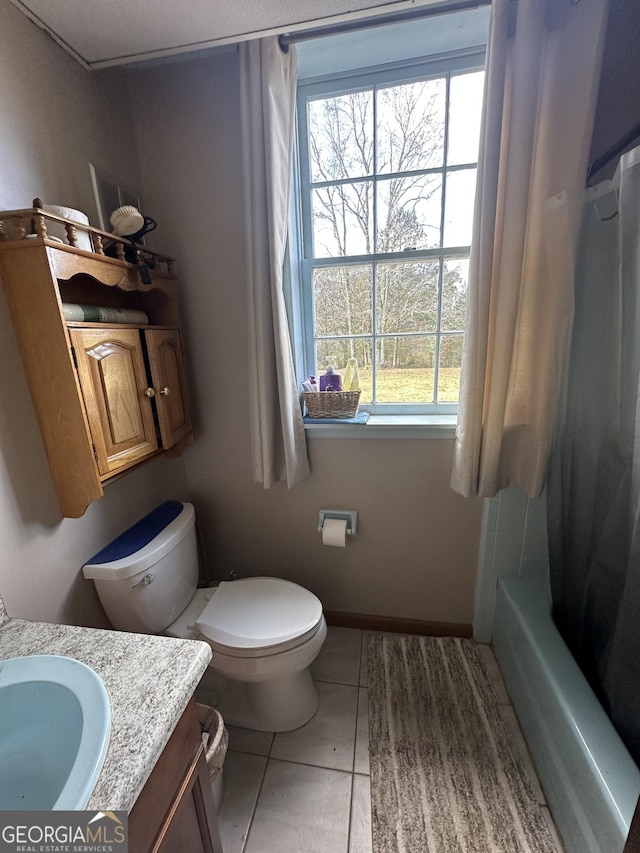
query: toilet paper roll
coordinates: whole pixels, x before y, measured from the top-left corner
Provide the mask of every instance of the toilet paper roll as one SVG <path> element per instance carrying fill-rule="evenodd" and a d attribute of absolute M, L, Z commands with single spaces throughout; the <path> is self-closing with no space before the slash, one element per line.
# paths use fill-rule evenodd
<path fill-rule="evenodd" d="M 47 212 L 73 221 L 84 225 L 89 226 L 89 220 L 87 215 L 80 211 L 66 207 L 54 205 L 43 205 L 42 209 Z M 48 235 L 58 239 L 63 244 L 68 245 L 68 238 L 65 224 L 60 222 L 48 221 L 46 223 Z M 77 241 L 77 247 L 87 251 L 93 251 L 91 239 L 88 232 L 82 229 L 77 229 L 76 233 Z"/>
<path fill-rule="evenodd" d="M 346 537 L 347 521 L 343 519 L 335 519 L 329 518 L 324 521 L 322 532 L 322 541 L 323 545 L 342 547 L 346 547 Z"/>

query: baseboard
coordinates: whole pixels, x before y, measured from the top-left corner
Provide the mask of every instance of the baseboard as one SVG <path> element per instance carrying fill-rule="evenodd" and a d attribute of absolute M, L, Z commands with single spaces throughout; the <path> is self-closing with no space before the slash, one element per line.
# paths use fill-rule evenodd
<path fill-rule="evenodd" d="M 468 638 L 472 637 L 473 630 L 472 625 L 463 623 L 436 622 L 385 616 L 379 616 L 331 611 L 325 611 L 325 618 L 328 625 L 339 627 L 347 627 L 368 630 L 422 635 L 427 636 L 447 636 Z"/>

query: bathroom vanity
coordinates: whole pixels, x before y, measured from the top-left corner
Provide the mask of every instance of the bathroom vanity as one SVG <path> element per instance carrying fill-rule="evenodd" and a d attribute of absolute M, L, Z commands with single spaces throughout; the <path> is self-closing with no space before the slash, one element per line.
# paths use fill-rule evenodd
<path fill-rule="evenodd" d="M 192 697 L 129 815 L 129 853 L 157 853 L 180 853 L 187 850 L 191 853 L 222 853 L 208 769 L 205 759 L 200 726 L 195 702 Z"/>
<path fill-rule="evenodd" d="M 63 655 L 82 661 L 97 672 L 106 687 L 111 703 L 111 732 L 109 746 L 101 773 L 86 807 L 89 811 L 126 811 L 129 815 L 129 853 L 222 852 L 198 715 L 193 693 L 212 656 L 209 646 L 203 642 L 20 620 L 9 620 L 0 630 L 0 659 L 39 654 Z"/>
<path fill-rule="evenodd" d="M 179 455 L 193 440 L 175 280 L 171 258 L 146 250 L 142 254 L 130 241 L 34 208 L 0 212 L 0 273 L 63 517 L 81 517 L 91 502 L 101 497 L 105 484 L 159 453 Z M 66 235 L 66 242 L 49 234 L 54 229 Z"/>

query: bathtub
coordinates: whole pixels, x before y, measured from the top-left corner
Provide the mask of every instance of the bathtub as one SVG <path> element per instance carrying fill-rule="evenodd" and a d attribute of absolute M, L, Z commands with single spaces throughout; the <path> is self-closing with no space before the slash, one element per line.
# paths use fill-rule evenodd
<path fill-rule="evenodd" d="M 562 639 L 551 618 L 550 594 L 546 585 L 519 578 L 504 578 L 499 581 L 492 645 L 556 825 L 561 833 L 567 853 L 621 853 L 640 791 L 640 773 Z"/>

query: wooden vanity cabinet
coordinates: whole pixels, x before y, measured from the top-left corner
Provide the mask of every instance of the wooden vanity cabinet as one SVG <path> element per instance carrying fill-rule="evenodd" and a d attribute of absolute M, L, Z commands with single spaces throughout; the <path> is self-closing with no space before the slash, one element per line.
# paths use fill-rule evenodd
<path fill-rule="evenodd" d="M 76 248 L 75 226 L 67 222 L 70 246 L 54 241 L 47 236 L 46 221 L 53 218 L 36 209 L 0 213 L 0 275 L 3 284 L 62 514 L 67 517 L 81 517 L 90 503 L 103 495 L 103 484 L 160 453 L 179 455 L 193 440 L 189 400 L 174 277 L 170 259 L 144 250 L 151 263 L 150 282 L 143 282 L 138 266 L 125 260 L 125 242 L 89 227 L 94 252 Z M 148 324 L 80 322 L 65 319 L 64 306 L 68 303 L 142 311 L 148 316 Z M 108 237 L 117 248 L 119 257 L 110 257 L 103 252 Z M 37 233 L 28 234 L 28 225 L 35 222 Z"/>
<path fill-rule="evenodd" d="M 196 705 L 192 698 L 129 815 L 129 853 L 217 853 L 223 853 L 221 845 L 210 779 L 205 757 Z"/>

